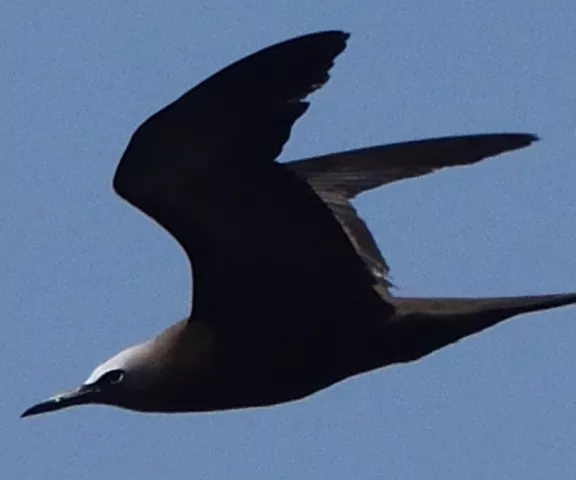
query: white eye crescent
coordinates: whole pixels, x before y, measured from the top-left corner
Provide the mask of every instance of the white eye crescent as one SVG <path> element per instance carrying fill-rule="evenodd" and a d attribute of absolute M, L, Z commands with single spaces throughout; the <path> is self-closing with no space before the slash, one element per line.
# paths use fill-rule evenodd
<path fill-rule="evenodd" d="M 119 384 L 124 379 L 125 375 L 125 371 L 117 369 L 119 370 L 113 370 L 106 373 L 97 381 L 100 382 L 112 385 Z"/>

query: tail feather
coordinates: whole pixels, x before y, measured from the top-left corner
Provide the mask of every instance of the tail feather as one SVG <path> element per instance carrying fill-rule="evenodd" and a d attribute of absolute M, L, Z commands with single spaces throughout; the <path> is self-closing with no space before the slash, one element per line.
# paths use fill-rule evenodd
<path fill-rule="evenodd" d="M 395 303 L 399 313 L 405 315 L 416 313 L 425 313 L 446 315 L 446 318 L 456 315 L 467 315 L 482 314 L 490 311 L 505 312 L 511 316 L 568 305 L 576 303 L 576 293 L 527 296 L 494 297 L 478 298 L 443 298 L 395 297 Z"/>
<path fill-rule="evenodd" d="M 468 336 L 472 335 L 517 315 L 576 304 L 576 293 L 511 297 L 477 298 L 415 298 L 397 297 L 393 299 L 397 309 L 395 318 L 388 323 L 386 330 L 386 348 L 389 356 L 388 363 L 406 362 L 415 360 Z"/>

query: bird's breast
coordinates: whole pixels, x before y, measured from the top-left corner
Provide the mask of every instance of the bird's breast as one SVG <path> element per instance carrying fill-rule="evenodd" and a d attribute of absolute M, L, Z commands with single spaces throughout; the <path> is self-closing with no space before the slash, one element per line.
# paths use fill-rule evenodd
<path fill-rule="evenodd" d="M 360 328 L 351 321 L 349 329 L 331 329 L 309 330 L 298 328 L 268 328 L 264 331 L 247 327 L 238 319 L 238 329 L 222 331 L 208 322 L 190 322 L 180 334 L 182 338 L 171 354 L 171 374 L 164 377 L 166 381 L 153 409 L 160 411 L 211 411 L 273 405 L 303 398 L 364 370 L 363 359 L 366 355 L 368 345 L 374 343 L 373 334 Z"/>

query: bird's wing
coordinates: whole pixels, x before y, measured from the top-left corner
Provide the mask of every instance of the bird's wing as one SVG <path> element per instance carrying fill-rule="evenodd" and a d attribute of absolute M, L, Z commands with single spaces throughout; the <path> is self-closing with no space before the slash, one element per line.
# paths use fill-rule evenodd
<path fill-rule="evenodd" d="M 187 253 L 193 267 L 194 317 L 224 324 L 273 321 L 283 315 L 311 323 L 329 322 L 331 315 L 327 308 L 339 313 L 358 307 L 392 312 L 393 307 L 376 295 L 374 279 L 332 213 L 307 182 L 274 160 L 288 139 L 294 122 L 306 111 L 308 104 L 302 99 L 326 82 L 335 57 L 345 49 L 348 34 L 336 30 L 303 36 L 274 45 L 249 56 L 220 71 L 144 122 L 133 135 L 116 171 L 113 185 L 118 194 L 158 222 L 176 238 Z"/>
<path fill-rule="evenodd" d="M 359 216 L 351 201 L 358 194 L 391 182 L 426 175 L 445 167 L 469 165 L 498 154 L 527 146 L 537 139 L 535 135 L 520 133 L 486 134 L 437 138 L 372 147 L 303 159 L 286 164 L 289 168 L 307 181 L 332 210 L 350 238 L 358 253 L 364 260 L 374 274 L 386 288 L 392 286 L 388 279 L 389 267 L 381 253 L 364 221 Z"/>

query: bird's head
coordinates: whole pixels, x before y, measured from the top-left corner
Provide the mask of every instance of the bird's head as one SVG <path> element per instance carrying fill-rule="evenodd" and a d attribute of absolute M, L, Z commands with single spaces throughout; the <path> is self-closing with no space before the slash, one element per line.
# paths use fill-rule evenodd
<path fill-rule="evenodd" d="M 20 417 L 26 417 L 59 410 L 77 405 L 90 404 L 102 404 L 124 406 L 133 395 L 146 388 L 149 383 L 150 375 L 147 359 L 148 350 L 148 344 L 144 343 L 127 348 L 96 367 L 84 383 L 75 389 L 55 395 L 27 409 Z"/>

